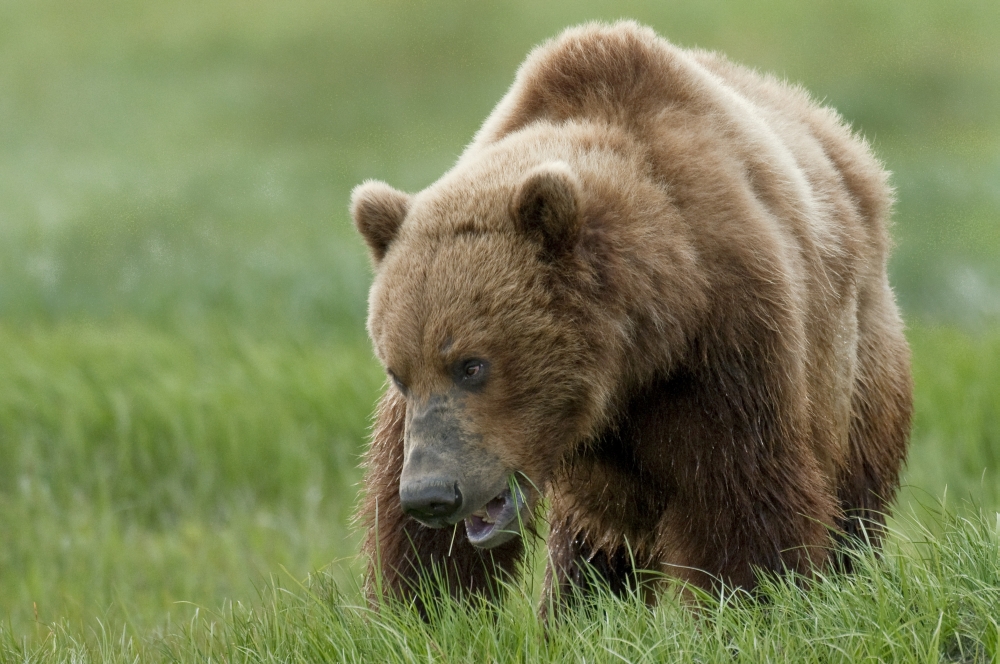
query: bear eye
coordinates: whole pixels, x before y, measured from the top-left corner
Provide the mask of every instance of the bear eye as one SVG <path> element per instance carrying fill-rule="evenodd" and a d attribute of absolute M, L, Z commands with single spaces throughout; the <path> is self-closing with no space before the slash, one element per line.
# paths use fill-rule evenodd
<path fill-rule="evenodd" d="M 464 387 L 470 388 L 479 386 L 485 381 L 488 371 L 489 366 L 488 362 L 482 359 L 475 358 L 458 361 L 453 369 L 453 375 L 456 383 Z"/>
<path fill-rule="evenodd" d="M 386 370 L 389 376 L 395 386 L 403 395 L 407 394 L 408 390 L 406 386 L 392 370 Z"/>

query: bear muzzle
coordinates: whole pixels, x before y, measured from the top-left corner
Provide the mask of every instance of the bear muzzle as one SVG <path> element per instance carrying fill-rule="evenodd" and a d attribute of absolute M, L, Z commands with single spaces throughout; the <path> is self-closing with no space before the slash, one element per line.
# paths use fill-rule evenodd
<path fill-rule="evenodd" d="M 404 437 L 404 457 L 399 487 L 401 510 L 427 527 L 438 528 L 464 523 L 469 543 L 481 548 L 493 548 L 519 534 L 523 523 L 530 515 L 528 495 L 515 478 L 517 473 L 504 465 L 498 457 L 484 446 L 481 438 L 463 427 L 465 411 L 463 401 L 450 395 L 438 395 L 412 408 Z"/>

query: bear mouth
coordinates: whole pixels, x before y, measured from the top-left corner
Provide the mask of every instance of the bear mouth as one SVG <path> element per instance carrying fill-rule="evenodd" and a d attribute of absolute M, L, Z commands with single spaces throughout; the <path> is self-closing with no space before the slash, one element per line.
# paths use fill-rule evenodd
<path fill-rule="evenodd" d="M 517 482 L 513 480 L 508 488 L 492 499 L 482 508 L 473 512 L 464 519 L 468 541 L 477 548 L 488 549 L 498 546 L 519 535 L 528 516 L 528 505 L 526 497 Z"/>

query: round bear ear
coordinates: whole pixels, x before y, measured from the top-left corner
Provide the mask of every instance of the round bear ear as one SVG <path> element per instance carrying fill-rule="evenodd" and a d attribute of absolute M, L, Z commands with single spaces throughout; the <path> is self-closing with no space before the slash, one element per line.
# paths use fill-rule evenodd
<path fill-rule="evenodd" d="M 395 189 L 382 181 L 370 180 L 354 188 L 351 198 L 351 214 L 355 225 L 369 247 L 373 260 L 377 265 L 384 257 L 390 244 L 396 236 L 399 228 L 409 209 L 411 200 L 410 195 Z"/>
<path fill-rule="evenodd" d="M 580 202 L 580 186 L 578 178 L 565 162 L 557 161 L 543 164 L 531 170 L 520 185 L 512 203 L 512 215 L 520 231 L 537 240 L 548 258 L 557 258 L 572 251 L 578 237 L 581 225 Z"/>

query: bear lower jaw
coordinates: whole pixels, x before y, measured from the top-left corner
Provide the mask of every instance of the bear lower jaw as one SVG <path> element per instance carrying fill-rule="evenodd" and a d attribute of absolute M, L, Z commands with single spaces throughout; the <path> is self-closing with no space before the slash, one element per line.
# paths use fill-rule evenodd
<path fill-rule="evenodd" d="M 509 487 L 490 501 L 482 508 L 474 512 L 464 519 L 468 541 L 477 548 L 490 549 L 498 546 L 519 535 L 528 515 L 528 508 L 526 498 L 519 486 L 514 493 Z"/>

